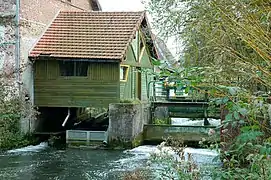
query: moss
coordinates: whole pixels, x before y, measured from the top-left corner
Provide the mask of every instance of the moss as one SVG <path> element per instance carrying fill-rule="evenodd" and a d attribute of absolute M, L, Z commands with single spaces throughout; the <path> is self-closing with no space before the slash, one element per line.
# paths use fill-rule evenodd
<path fill-rule="evenodd" d="M 171 124 L 171 118 L 165 118 L 163 119 L 154 119 L 154 124 L 161 125 L 167 124 Z"/>
<path fill-rule="evenodd" d="M 144 140 L 143 136 L 143 132 L 140 133 L 140 134 L 135 137 L 132 141 L 127 141 L 119 139 L 113 139 L 109 141 L 109 146 L 107 146 L 111 149 L 130 149 L 136 147 L 137 147 L 143 144 Z"/>
<path fill-rule="evenodd" d="M 131 141 L 126 141 L 119 139 L 113 139 L 109 141 L 109 148 L 114 149 L 131 149 L 133 146 Z"/>
<path fill-rule="evenodd" d="M 136 136 L 132 142 L 132 147 L 134 147 L 132 148 L 137 147 L 143 144 L 144 139 L 143 134 L 143 132 L 142 132 Z"/>

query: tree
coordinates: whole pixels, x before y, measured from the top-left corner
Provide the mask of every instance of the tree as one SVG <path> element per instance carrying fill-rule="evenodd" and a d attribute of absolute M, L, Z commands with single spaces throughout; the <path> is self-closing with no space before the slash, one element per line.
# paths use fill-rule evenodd
<path fill-rule="evenodd" d="M 183 42 L 182 61 L 182 73 L 174 77 L 178 79 L 190 78 L 192 80 L 199 79 L 196 81 L 196 86 L 208 86 L 209 94 L 212 95 L 216 103 L 223 106 L 228 112 L 225 116 L 225 120 L 222 126 L 224 130 L 231 125 L 231 127 L 238 127 L 239 132 L 233 137 L 229 135 L 231 143 L 227 142 L 227 148 L 222 155 L 222 159 L 225 166 L 222 172 L 217 169 L 218 177 L 224 179 L 270 179 L 271 167 L 270 161 L 271 145 L 271 106 L 266 99 L 256 94 L 258 90 L 270 91 L 271 85 L 271 0 L 150 0 L 148 5 L 150 13 L 153 15 L 155 29 L 160 29 L 160 34 L 166 37 L 175 36 Z M 189 85 L 195 86 L 191 81 Z"/>
<path fill-rule="evenodd" d="M 207 82 L 213 82 L 230 85 L 235 82 L 234 86 L 241 86 L 254 92 L 260 83 L 262 86 L 270 88 L 271 84 L 270 72 L 271 66 L 271 46 L 270 17 L 271 3 L 267 0 L 180 0 L 150 0 L 149 7 L 149 11 L 153 16 L 155 29 L 160 29 L 160 33 L 164 36 L 177 36 L 183 43 L 184 49 L 182 53 L 183 66 L 188 67 L 205 67 L 205 77 L 209 77 Z"/>

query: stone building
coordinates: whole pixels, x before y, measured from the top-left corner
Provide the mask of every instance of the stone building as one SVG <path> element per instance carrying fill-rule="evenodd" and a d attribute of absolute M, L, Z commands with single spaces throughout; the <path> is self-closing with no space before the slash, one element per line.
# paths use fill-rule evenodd
<path fill-rule="evenodd" d="M 14 22 L 16 14 L 16 0 L 0 0 L 0 68 L 0 72 L 4 72 L 8 73 L 14 65 L 15 61 L 14 52 L 15 54 L 15 26 Z M 11 61 L 10 62 L 10 63 L 7 62 Z"/>

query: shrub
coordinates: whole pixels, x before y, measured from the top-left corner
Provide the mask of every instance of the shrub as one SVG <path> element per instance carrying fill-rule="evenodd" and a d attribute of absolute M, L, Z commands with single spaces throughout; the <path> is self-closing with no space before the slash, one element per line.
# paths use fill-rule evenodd
<path fill-rule="evenodd" d="M 21 93 L 18 93 L 18 88 L 12 79 L 0 75 L 0 88 L 1 86 L 0 93 L 0 149 L 9 149 L 24 146 L 30 143 L 29 138 L 31 136 L 21 133 L 21 127 L 20 122 L 22 118 L 27 118 L 32 120 L 35 119 L 37 112 L 32 106 L 30 102 L 26 98 L 26 93 L 22 89 Z"/>

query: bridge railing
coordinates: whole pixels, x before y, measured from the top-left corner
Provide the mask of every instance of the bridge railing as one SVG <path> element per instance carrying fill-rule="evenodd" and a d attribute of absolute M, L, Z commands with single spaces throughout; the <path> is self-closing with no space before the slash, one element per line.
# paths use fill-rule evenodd
<path fill-rule="evenodd" d="M 196 89 L 190 88 L 189 92 L 186 92 L 186 88 L 181 81 L 169 81 L 157 80 L 155 81 L 151 81 L 148 83 L 147 90 L 147 95 L 149 100 L 152 101 L 202 101 L 208 101 L 208 95 L 205 93 L 203 93 Z"/>

